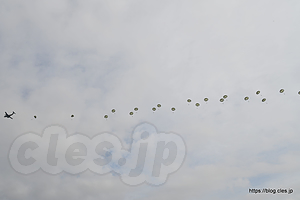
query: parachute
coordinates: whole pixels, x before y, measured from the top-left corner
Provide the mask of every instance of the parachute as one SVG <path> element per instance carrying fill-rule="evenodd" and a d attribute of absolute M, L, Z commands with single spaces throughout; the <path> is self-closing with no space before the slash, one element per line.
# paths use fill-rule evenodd
<path fill-rule="evenodd" d="M 157 107 L 160 108 L 161 106 L 161 104 L 157 104 Z"/>
<path fill-rule="evenodd" d="M 243 100 L 248 101 L 249 99 L 249 97 L 247 96 L 243 98 L 245 99 Z"/>
<path fill-rule="evenodd" d="M 221 97 L 220 102 L 224 102 L 224 99 L 222 98 Z"/>
<path fill-rule="evenodd" d="M 266 98 L 264 98 L 263 97 L 262 102 L 265 102 L 266 100 Z"/>
<path fill-rule="evenodd" d="M 280 89 L 280 91 L 278 92 L 283 93 L 284 91 L 284 89 Z"/>
<path fill-rule="evenodd" d="M 135 106 L 134 111 L 138 111 L 138 108 L 136 107 Z"/>
<path fill-rule="evenodd" d="M 113 108 L 111 112 L 114 113 L 117 111 L 114 109 Z"/>
<path fill-rule="evenodd" d="M 260 91 L 258 91 L 257 90 L 256 95 L 259 95 L 260 93 Z"/>
<path fill-rule="evenodd" d="M 133 112 L 129 112 L 129 115 L 133 116 L 131 115 L 135 114 Z"/>
<path fill-rule="evenodd" d="M 108 115 L 104 115 L 104 118 L 107 119 L 108 117 Z"/>
<path fill-rule="evenodd" d="M 208 98 L 204 98 L 204 100 L 206 103 L 209 99 Z"/>
<path fill-rule="evenodd" d="M 228 96 L 227 95 L 223 95 L 223 97 L 225 100 Z"/>
<path fill-rule="evenodd" d="M 201 106 L 199 105 L 201 104 L 197 102 L 195 105 L 197 107 Z"/>
<path fill-rule="evenodd" d="M 187 99 L 187 102 L 190 103 L 191 101 L 191 99 Z"/>
<path fill-rule="evenodd" d="M 300 96 L 300 91 L 298 93 Z"/>
<path fill-rule="evenodd" d="M 74 116 L 72 113 L 71 117 L 73 118 Z"/>
<path fill-rule="evenodd" d="M 173 107 L 170 109 L 174 112 L 176 110 L 175 107 Z"/>
<path fill-rule="evenodd" d="M 154 111 L 156 111 L 156 108 L 154 107 L 151 109 Z"/>

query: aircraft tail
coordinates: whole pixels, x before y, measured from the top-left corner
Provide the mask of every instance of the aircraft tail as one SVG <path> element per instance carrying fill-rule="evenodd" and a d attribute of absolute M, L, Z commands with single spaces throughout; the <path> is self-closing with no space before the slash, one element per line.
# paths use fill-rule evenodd
<path fill-rule="evenodd" d="M 13 110 L 13 114 L 17 114 L 14 112 Z"/>

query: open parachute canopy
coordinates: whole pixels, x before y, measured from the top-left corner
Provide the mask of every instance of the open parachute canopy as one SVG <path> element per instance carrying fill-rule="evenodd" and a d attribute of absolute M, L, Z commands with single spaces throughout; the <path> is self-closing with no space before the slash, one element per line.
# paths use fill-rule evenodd
<path fill-rule="evenodd" d="M 262 102 L 265 102 L 266 100 L 266 98 L 264 98 L 263 97 Z"/>
<path fill-rule="evenodd" d="M 204 100 L 206 103 L 209 99 L 208 98 L 204 98 Z"/>
<path fill-rule="evenodd" d="M 257 90 L 256 95 L 259 95 L 260 93 L 260 91 L 258 91 Z"/>
<path fill-rule="evenodd" d="M 224 99 L 222 98 L 221 97 L 220 102 L 224 102 Z"/>
<path fill-rule="evenodd" d="M 245 99 L 243 100 L 248 101 L 249 99 L 249 97 L 247 96 L 243 98 Z"/>
<path fill-rule="evenodd" d="M 72 113 L 71 117 L 73 118 L 74 116 Z"/>
<path fill-rule="evenodd" d="M 107 119 L 108 117 L 108 115 L 104 115 L 104 118 Z"/>
<path fill-rule="evenodd" d="M 191 99 L 187 99 L 187 102 L 190 103 L 191 101 Z"/>
<path fill-rule="evenodd" d="M 228 96 L 229 95 L 223 95 L 223 97 L 225 100 Z"/>
<path fill-rule="evenodd" d="M 157 107 L 160 108 L 161 106 L 161 104 L 157 104 Z"/>
<path fill-rule="evenodd" d="M 134 111 L 138 111 L 138 107 L 136 107 L 135 106 Z"/>
<path fill-rule="evenodd" d="M 112 109 L 111 112 L 114 113 L 117 111 L 114 109 Z"/>
<path fill-rule="evenodd" d="M 195 106 L 198 107 L 200 106 L 200 103 L 197 102 L 196 104 L 195 102 Z"/>
<path fill-rule="evenodd" d="M 280 89 L 280 91 L 278 92 L 283 93 L 284 91 L 284 89 Z"/>
<path fill-rule="evenodd" d="M 152 111 L 156 111 L 156 108 L 154 107 L 153 106 Z"/>
<path fill-rule="evenodd" d="M 170 109 L 174 112 L 176 110 L 175 107 L 173 107 Z"/>
<path fill-rule="evenodd" d="M 129 112 L 129 115 L 133 115 L 134 113 L 133 112 Z"/>

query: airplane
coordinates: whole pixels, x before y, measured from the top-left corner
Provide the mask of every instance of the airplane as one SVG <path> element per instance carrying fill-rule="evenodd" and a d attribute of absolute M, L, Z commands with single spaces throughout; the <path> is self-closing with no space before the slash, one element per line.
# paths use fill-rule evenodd
<path fill-rule="evenodd" d="M 4 117 L 12 119 L 14 118 L 10 117 L 14 114 L 16 114 L 13 110 L 13 113 L 11 114 L 7 114 L 7 112 L 5 112 L 5 116 Z"/>

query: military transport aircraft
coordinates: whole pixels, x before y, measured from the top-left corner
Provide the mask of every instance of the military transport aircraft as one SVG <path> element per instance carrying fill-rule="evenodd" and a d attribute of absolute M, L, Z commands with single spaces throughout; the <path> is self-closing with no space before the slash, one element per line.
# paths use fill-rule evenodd
<path fill-rule="evenodd" d="M 11 116 L 17 113 L 14 112 L 14 110 L 12 114 L 7 114 L 7 112 L 5 112 L 5 116 L 4 117 L 8 118 L 13 119 Z"/>

